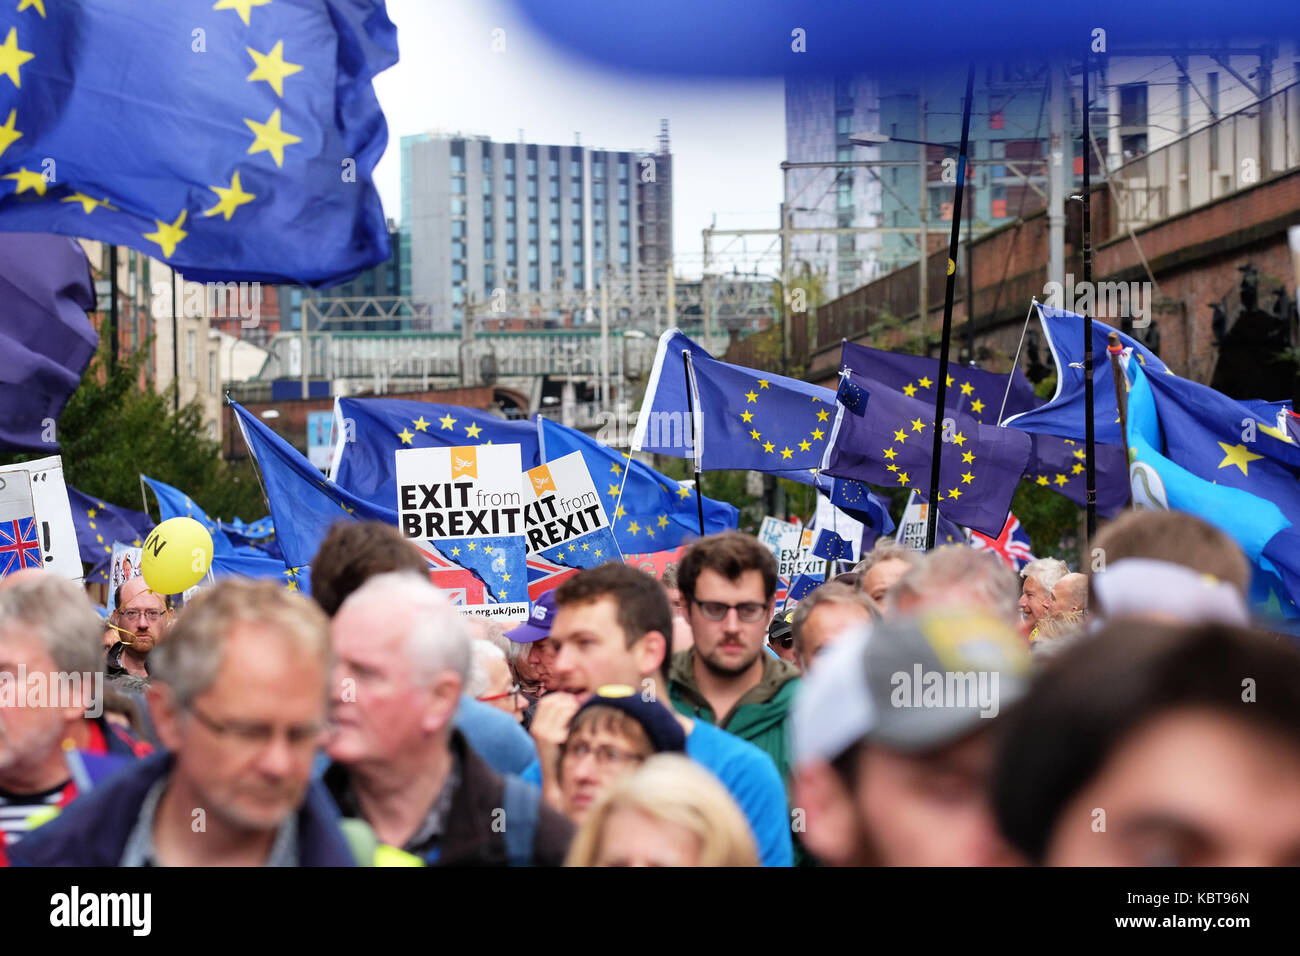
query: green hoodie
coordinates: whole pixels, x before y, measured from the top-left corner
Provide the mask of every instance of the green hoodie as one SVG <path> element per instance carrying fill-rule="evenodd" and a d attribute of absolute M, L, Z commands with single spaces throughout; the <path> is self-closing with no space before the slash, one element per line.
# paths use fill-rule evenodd
<path fill-rule="evenodd" d="M 673 654 L 669 672 L 670 699 L 674 707 L 685 716 L 715 725 L 757 746 L 770 755 L 788 789 L 790 776 L 790 746 L 788 728 L 788 718 L 793 700 L 799 685 L 799 670 L 792 665 L 763 652 L 764 667 L 760 682 L 743 695 L 730 712 L 719 719 L 697 687 L 693 670 L 695 652 L 693 648 Z"/>

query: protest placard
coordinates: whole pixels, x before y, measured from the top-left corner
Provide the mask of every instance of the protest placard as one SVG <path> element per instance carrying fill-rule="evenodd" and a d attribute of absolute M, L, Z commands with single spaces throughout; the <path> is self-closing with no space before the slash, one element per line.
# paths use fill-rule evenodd
<path fill-rule="evenodd" d="M 43 568 L 75 581 L 82 581 L 82 564 L 60 457 L 50 457 L 0 468 L 0 578 L 26 568 Z"/>
<path fill-rule="evenodd" d="M 471 572 L 482 588 L 466 588 L 460 594 L 462 611 L 504 622 L 526 619 L 528 612 L 528 580 L 520 448 L 518 444 L 399 449 L 395 454 L 399 523 L 403 536 L 436 552 L 443 561 Z"/>
<path fill-rule="evenodd" d="M 109 611 L 115 610 L 117 589 L 127 581 L 142 574 L 141 567 L 143 548 L 119 542 L 114 542 L 112 549 L 107 605 Z"/>
<path fill-rule="evenodd" d="M 574 452 L 525 472 L 524 515 L 528 554 L 538 554 L 561 565 L 584 568 L 623 559 L 586 463 L 580 452 Z"/>

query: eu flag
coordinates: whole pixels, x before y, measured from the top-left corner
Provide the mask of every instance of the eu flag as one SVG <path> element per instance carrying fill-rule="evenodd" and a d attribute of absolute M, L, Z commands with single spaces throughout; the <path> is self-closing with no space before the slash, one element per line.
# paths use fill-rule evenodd
<path fill-rule="evenodd" d="M 54 427 L 97 347 L 98 337 L 86 314 L 95 304 L 89 264 L 77 241 L 60 236 L 4 234 L 0 236 L 0 394 L 0 450 L 31 450 L 49 453 L 58 448 Z M 0 148 L 5 134 L 0 127 Z"/>
<path fill-rule="evenodd" d="M 389 258 L 388 233 L 372 173 L 387 143 L 387 127 L 371 84 L 374 76 L 397 61 L 396 34 L 380 0 L 20 0 L 0 13 L 0 229 L 80 235 L 130 247 L 164 260 L 197 281 L 244 280 L 329 286 Z"/>
<path fill-rule="evenodd" d="M 395 452 L 399 449 L 446 446 L 469 446 L 483 444 L 520 444 L 521 464 L 524 470 L 539 466 L 537 428 L 534 422 L 504 420 L 487 412 L 463 407 L 396 399 L 368 398 L 339 398 L 335 404 L 336 461 L 331 477 L 342 488 L 361 498 L 396 509 Z"/>
<path fill-rule="evenodd" d="M 672 549 L 699 536 L 697 490 L 681 484 L 638 461 L 607 447 L 581 432 L 539 416 L 537 427 L 545 461 L 550 461 L 576 451 L 581 452 L 602 499 L 621 552 L 631 554 Z M 705 535 L 737 528 L 739 515 L 735 506 L 705 497 L 703 501 Z"/>
<path fill-rule="evenodd" d="M 1045 404 L 1035 409 L 1007 417 L 1002 424 L 1018 429 L 1082 441 L 1085 437 L 1084 317 L 1074 313 L 1037 304 L 1037 311 L 1056 366 L 1057 384 L 1053 397 Z M 1132 349 L 1132 356 L 1149 371 L 1172 374 L 1154 353 L 1130 337 L 1097 320 L 1093 320 L 1093 356 L 1094 437 L 1097 443 L 1124 446 L 1114 383 L 1107 352 L 1109 332 L 1116 331 L 1123 346 Z"/>
<path fill-rule="evenodd" d="M 1295 516 L 1300 515 L 1300 455 L 1290 436 L 1248 413 L 1247 406 L 1196 383 L 1160 374 L 1148 374 L 1136 363 L 1129 362 L 1128 373 L 1132 380 L 1128 408 L 1128 439 L 1133 451 L 1133 490 L 1136 505 L 1186 511 L 1196 515 L 1232 536 L 1254 565 L 1257 579 L 1262 575 L 1287 583 L 1271 595 L 1286 616 L 1295 616 L 1295 600 L 1300 597 L 1300 552 Z"/>
<path fill-rule="evenodd" d="M 97 566 L 111 555 L 113 543 L 118 541 L 139 547 L 155 525 L 147 514 L 108 504 L 101 500 L 84 494 L 71 486 L 66 486 L 82 562 Z"/>
<path fill-rule="evenodd" d="M 837 412 L 823 470 L 831 475 L 892 486 L 928 490 L 932 460 L 933 407 L 860 377 L 846 369 L 841 372 L 841 392 L 860 397 L 850 403 L 859 408 L 865 393 L 866 408 L 860 415 L 842 404 Z M 1030 437 L 1015 430 L 980 424 L 966 415 L 950 413 L 944 423 L 945 435 L 941 444 L 939 509 L 953 522 L 994 536 L 1002 530 L 1017 483 L 1030 457 Z"/>
<path fill-rule="evenodd" d="M 214 554 L 234 554 L 237 547 L 225 534 L 222 530 L 219 522 L 209 517 L 203 509 L 186 494 L 178 489 L 161 481 L 142 475 L 141 480 L 155 493 L 162 522 L 177 517 L 190 517 L 201 523 L 213 538 Z"/>
<path fill-rule="evenodd" d="M 269 556 L 235 555 L 215 555 L 212 562 L 212 573 L 215 578 L 234 576 L 255 579 L 269 579 L 279 581 L 285 590 L 297 591 L 310 596 L 310 567 L 288 568 L 283 561 Z"/>
<path fill-rule="evenodd" d="M 248 447 L 260 471 L 275 527 L 277 539 L 288 568 L 301 568 L 310 564 L 330 527 L 338 520 L 375 520 L 397 525 L 397 513 L 355 496 L 325 479 L 314 465 L 255 416 L 247 412 L 240 404 L 231 402 L 232 407 Z"/>
<path fill-rule="evenodd" d="M 699 407 L 695 408 L 702 470 L 807 471 L 819 468 L 835 410 L 835 392 L 820 386 L 716 360 L 679 330 L 671 329 L 662 334 L 633 439 L 633 449 L 681 457 L 692 457 L 694 447 L 682 352 L 690 352 Z"/>

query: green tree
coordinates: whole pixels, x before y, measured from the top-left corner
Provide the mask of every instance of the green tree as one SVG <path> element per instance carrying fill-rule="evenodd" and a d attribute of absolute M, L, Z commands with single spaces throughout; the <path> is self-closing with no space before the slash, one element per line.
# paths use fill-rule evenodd
<path fill-rule="evenodd" d="M 250 459 L 236 465 L 223 461 L 218 443 L 206 437 L 200 404 L 196 401 L 175 410 L 172 390 L 159 394 L 149 382 L 143 390 L 138 387 L 145 353 L 142 349 L 108 371 L 106 349 L 99 349 L 57 423 L 56 438 L 60 446 L 66 483 L 92 496 L 114 504 L 137 509 L 142 507 L 140 473 L 182 489 L 213 518 L 241 517 L 250 521 L 266 513 L 266 503 Z M 45 457 L 40 454 L 23 454 L 0 459 L 4 464 Z M 150 495 L 150 512 L 156 514 L 156 504 Z"/>

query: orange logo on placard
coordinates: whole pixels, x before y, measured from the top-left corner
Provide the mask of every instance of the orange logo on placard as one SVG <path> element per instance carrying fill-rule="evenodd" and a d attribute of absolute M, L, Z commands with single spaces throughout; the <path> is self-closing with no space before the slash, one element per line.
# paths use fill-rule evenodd
<path fill-rule="evenodd" d="M 450 452 L 452 464 L 452 480 L 466 475 L 477 480 L 477 446 L 469 446 L 465 447 L 450 447 Z"/>
<path fill-rule="evenodd" d="M 536 495 L 540 497 L 546 491 L 558 492 L 547 465 L 542 465 L 528 471 L 528 474 Z"/>

